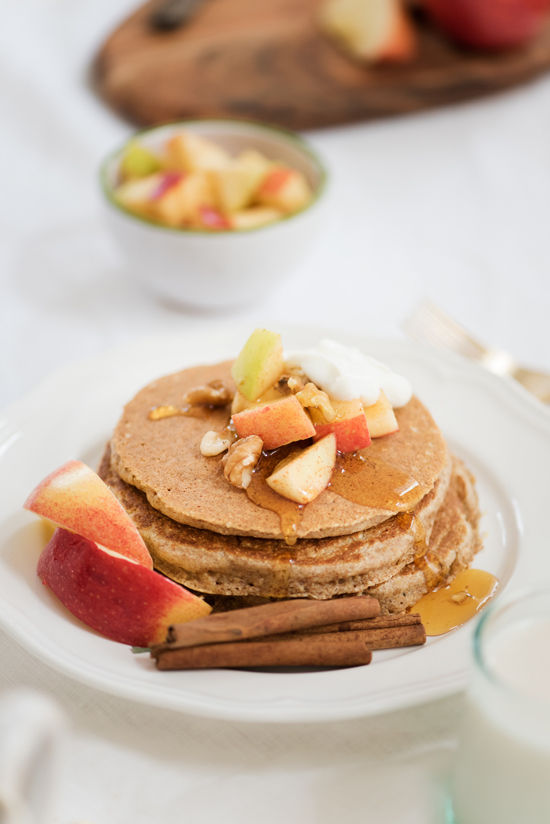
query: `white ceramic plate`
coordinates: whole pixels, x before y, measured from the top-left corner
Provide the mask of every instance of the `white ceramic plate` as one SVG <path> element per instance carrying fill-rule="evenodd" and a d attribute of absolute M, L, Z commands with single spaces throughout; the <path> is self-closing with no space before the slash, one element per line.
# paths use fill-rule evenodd
<path fill-rule="evenodd" d="M 156 671 L 147 655 L 134 656 L 128 648 L 100 637 L 71 616 L 38 580 L 34 569 L 44 538 L 37 519 L 20 508 L 29 491 L 48 473 L 72 457 L 95 465 L 125 402 L 149 379 L 198 362 L 214 362 L 237 352 L 250 330 L 232 327 L 199 335 L 143 341 L 52 376 L 27 398 L 5 412 L 0 421 L 0 460 L 3 493 L 0 503 L 0 624 L 24 647 L 51 666 L 76 679 L 110 693 L 183 712 L 235 720 L 290 721 L 326 721 L 373 714 L 447 695 L 464 687 L 468 663 L 471 624 L 416 649 L 375 654 L 370 667 L 310 672 L 195 671 L 163 673 Z M 476 473 L 483 514 L 482 529 L 487 538 L 476 565 L 495 573 L 505 589 L 550 580 L 550 522 L 547 497 L 550 486 L 550 414 L 513 383 L 496 378 L 460 359 L 406 342 L 370 340 L 339 332 L 339 340 L 358 345 L 411 378 L 416 393 L 426 403 L 454 449 Z M 290 348 L 315 341 L 323 331 L 283 330 L 285 344 Z"/>

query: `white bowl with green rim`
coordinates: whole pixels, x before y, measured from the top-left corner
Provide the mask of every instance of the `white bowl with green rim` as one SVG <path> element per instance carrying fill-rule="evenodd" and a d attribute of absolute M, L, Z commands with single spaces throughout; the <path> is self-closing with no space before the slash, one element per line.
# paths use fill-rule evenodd
<path fill-rule="evenodd" d="M 135 280 L 161 297 L 180 304 L 219 309 L 255 302 L 296 271 L 314 246 L 323 217 L 323 202 L 327 175 L 323 163 L 308 143 L 294 133 L 254 122 L 226 119 L 183 120 L 145 130 L 131 137 L 149 148 L 158 150 L 167 139 L 184 130 L 206 137 L 234 154 L 247 149 L 255 149 L 271 160 L 278 161 L 303 173 L 311 186 L 313 198 L 305 208 L 272 223 L 253 229 L 217 231 L 171 227 L 140 216 L 122 206 L 115 198 L 114 191 L 119 179 L 120 161 L 127 143 L 106 158 L 101 167 L 101 183 L 105 197 L 107 223 L 113 237 L 124 256 L 128 271 Z"/>

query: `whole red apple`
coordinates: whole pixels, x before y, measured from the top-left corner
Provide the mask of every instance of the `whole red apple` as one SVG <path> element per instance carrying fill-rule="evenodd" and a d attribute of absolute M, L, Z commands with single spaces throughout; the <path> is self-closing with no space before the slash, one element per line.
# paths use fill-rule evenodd
<path fill-rule="evenodd" d="M 476 48 L 501 49 L 521 45 L 536 35 L 544 23 L 550 12 L 550 0 L 424 0 L 425 5 L 433 20 L 449 35 L 459 43 Z"/>

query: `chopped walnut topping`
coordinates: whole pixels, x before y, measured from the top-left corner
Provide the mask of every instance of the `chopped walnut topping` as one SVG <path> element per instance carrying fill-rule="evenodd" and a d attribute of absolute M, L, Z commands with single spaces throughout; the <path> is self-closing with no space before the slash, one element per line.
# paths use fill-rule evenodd
<path fill-rule="evenodd" d="M 213 431 L 207 431 L 202 438 L 200 445 L 200 451 L 203 456 L 210 457 L 218 455 L 227 450 L 230 446 L 234 439 L 230 433 L 228 432 L 221 433 Z"/>
<path fill-rule="evenodd" d="M 230 403 L 233 398 L 233 394 L 229 388 L 220 380 L 213 380 L 207 384 L 196 387 L 188 392 L 185 399 L 186 403 L 201 405 L 208 405 L 218 407 L 224 406 Z"/>
<path fill-rule="evenodd" d="M 296 375 L 290 375 L 286 380 L 287 387 L 291 392 L 295 394 L 304 388 L 306 384 L 306 379 L 300 376 Z"/>
<path fill-rule="evenodd" d="M 319 389 L 313 382 L 308 382 L 305 387 L 296 393 L 296 397 L 304 408 L 313 407 L 320 411 L 327 422 L 331 422 L 337 416 L 327 393 Z"/>
<path fill-rule="evenodd" d="M 263 445 L 262 439 L 256 435 L 252 435 L 238 440 L 230 446 L 227 454 L 223 457 L 222 461 L 224 468 L 224 474 L 227 480 L 233 485 L 242 489 L 246 489 L 249 485 L 251 481 L 253 471 L 260 457 Z"/>

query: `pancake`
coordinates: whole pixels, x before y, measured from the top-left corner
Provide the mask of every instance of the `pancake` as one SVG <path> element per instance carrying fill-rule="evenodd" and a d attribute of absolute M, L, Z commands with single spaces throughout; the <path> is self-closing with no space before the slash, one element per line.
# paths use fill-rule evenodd
<path fill-rule="evenodd" d="M 188 390 L 218 378 L 233 388 L 229 362 L 196 367 L 163 377 L 146 386 L 126 406 L 111 440 L 113 472 L 127 483 L 143 492 L 152 508 L 180 524 L 220 534 L 279 540 L 284 538 L 279 515 L 253 503 L 243 491 L 231 486 L 225 479 L 220 458 L 205 458 L 200 453 L 199 445 L 204 433 L 209 430 L 222 430 L 228 421 L 228 409 L 206 409 L 201 417 L 176 416 L 158 420 L 149 420 L 150 409 L 165 405 L 182 406 Z M 395 410 L 400 429 L 390 436 L 375 439 L 368 448 L 368 458 L 394 466 L 417 482 L 418 502 L 432 491 L 449 461 L 444 439 L 428 411 L 414 396 L 404 408 Z M 370 529 L 393 517 L 396 512 L 383 506 L 366 506 L 338 495 L 329 488 L 304 508 L 296 533 L 299 539 L 318 539 L 348 535 Z"/>
<path fill-rule="evenodd" d="M 278 540 L 226 535 L 181 524 L 164 515 L 150 505 L 144 493 L 123 481 L 113 469 L 108 446 L 98 472 L 111 488 L 135 522 L 151 553 L 157 570 L 193 590 L 208 595 L 237 597 L 242 604 L 257 598 L 306 597 L 324 599 L 346 594 L 372 593 L 379 599 L 384 611 L 399 611 L 412 604 L 432 587 L 435 576 L 441 583 L 468 564 L 480 545 L 477 530 L 478 511 L 473 480 L 461 462 L 449 457 L 434 487 L 410 513 L 394 515 L 381 524 L 349 535 L 300 540 L 291 548 Z"/>

